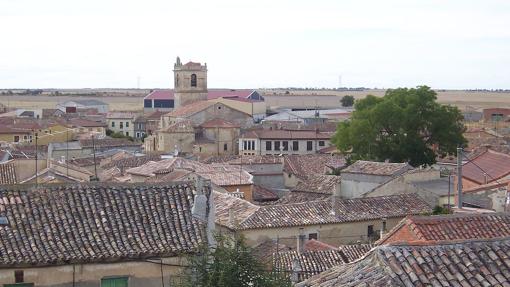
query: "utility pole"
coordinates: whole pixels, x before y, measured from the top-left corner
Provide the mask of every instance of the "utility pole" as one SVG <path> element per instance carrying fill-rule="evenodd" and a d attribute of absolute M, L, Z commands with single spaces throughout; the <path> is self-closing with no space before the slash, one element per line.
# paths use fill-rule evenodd
<path fill-rule="evenodd" d="M 38 146 L 37 148 L 38 142 L 38 134 L 36 131 L 35 136 L 35 183 L 37 188 L 38 182 Z"/>
<path fill-rule="evenodd" d="M 461 147 L 458 147 L 457 150 L 457 188 L 458 204 L 458 208 L 461 209 L 462 207 L 462 195 L 463 197 L 462 190 L 462 161 L 463 151 Z"/>
<path fill-rule="evenodd" d="M 94 168 L 94 180 L 92 181 L 98 181 L 97 170 L 96 159 L 95 144 L 94 137 L 93 133 L 91 139 L 92 137 L 93 151 Z"/>

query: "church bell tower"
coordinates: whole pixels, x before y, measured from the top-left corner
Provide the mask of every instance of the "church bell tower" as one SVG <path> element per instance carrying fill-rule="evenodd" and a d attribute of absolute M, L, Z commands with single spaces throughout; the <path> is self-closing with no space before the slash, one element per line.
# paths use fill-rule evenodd
<path fill-rule="evenodd" d="M 204 100 L 207 100 L 207 64 L 201 65 L 201 63 L 189 62 L 183 65 L 181 62 L 178 56 L 174 65 L 174 87 L 175 109 L 191 103 Z"/>

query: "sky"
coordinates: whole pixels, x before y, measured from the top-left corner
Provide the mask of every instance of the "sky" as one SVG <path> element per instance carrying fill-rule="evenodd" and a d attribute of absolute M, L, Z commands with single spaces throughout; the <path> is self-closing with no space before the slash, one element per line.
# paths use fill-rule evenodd
<path fill-rule="evenodd" d="M 427 85 L 437 89 L 510 89 L 510 1 L 504 0 L 455 1 L 451 0 L 387 0 L 383 1 L 305 0 L 222 0 L 212 1 L 190 0 L 186 1 L 156 0 L 131 1 L 127 0 L 0 0 L 0 88 L 173 88 L 172 67 L 178 55 L 183 63 L 189 61 L 208 63 L 208 88 L 343 87 L 391 88 Z"/>

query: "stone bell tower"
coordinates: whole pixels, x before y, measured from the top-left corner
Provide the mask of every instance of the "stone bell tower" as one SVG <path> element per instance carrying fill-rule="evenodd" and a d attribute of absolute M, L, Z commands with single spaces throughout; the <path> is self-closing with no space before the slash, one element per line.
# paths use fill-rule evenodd
<path fill-rule="evenodd" d="M 190 62 L 183 65 L 181 62 L 178 56 L 174 65 L 174 88 L 175 108 L 177 108 L 198 101 L 207 100 L 207 64 L 201 65 L 200 63 Z"/>

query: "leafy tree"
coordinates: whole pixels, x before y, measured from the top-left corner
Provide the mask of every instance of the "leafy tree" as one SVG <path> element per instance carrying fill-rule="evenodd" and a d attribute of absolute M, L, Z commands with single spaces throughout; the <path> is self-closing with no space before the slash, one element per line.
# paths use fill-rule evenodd
<path fill-rule="evenodd" d="M 379 98 L 369 95 L 364 99 L 357 101 L 350 121 L 340 123 L 332 140 L 341 152 L 350 152 L 353 160 L 360 159 L 380 161 L 388 160 L 392 162 L 408 162 L 413 166 L 427 165 L 434 164 L 437 156 L 443 157 L 449 154 L 454 154 L 457 147 L 465 145 L 466 141 L 463 135 L 465 128 L 462 122 L 463 117 L 457 107 L 442 105 L 436 102 L 436 93 L 427 86 L 420 86 L 415 89 L 401 88 L 387 91 L 384 97 Z"/>
<path fill-rule="evenodd" d="M 219 286 L 226 287 L 246 287 L 250 286 L 257 287 L 290 287 L 291 285 L 288 279 L 272 273 L 264 269 L 264 267 L 252 254 L 250 249 L 245 244 L 243 239 L 234 239 L 219 236 L 217 239 L 217 247 L 213 249 L 203 246 L 200 250 L 200 256 L 196 256 L 190 257 L 191 266 L 188 270 L 192 273 L 184 276 L 185 280 L 181 284 L 182 287 L 215 287 Z"/>
<path fill-rule="evenodd" d="M 354 105 L 354 97 L 350 95 L 347 95 L 342 97 L 341 102 L 343 107 L 350 107 Z"/>

